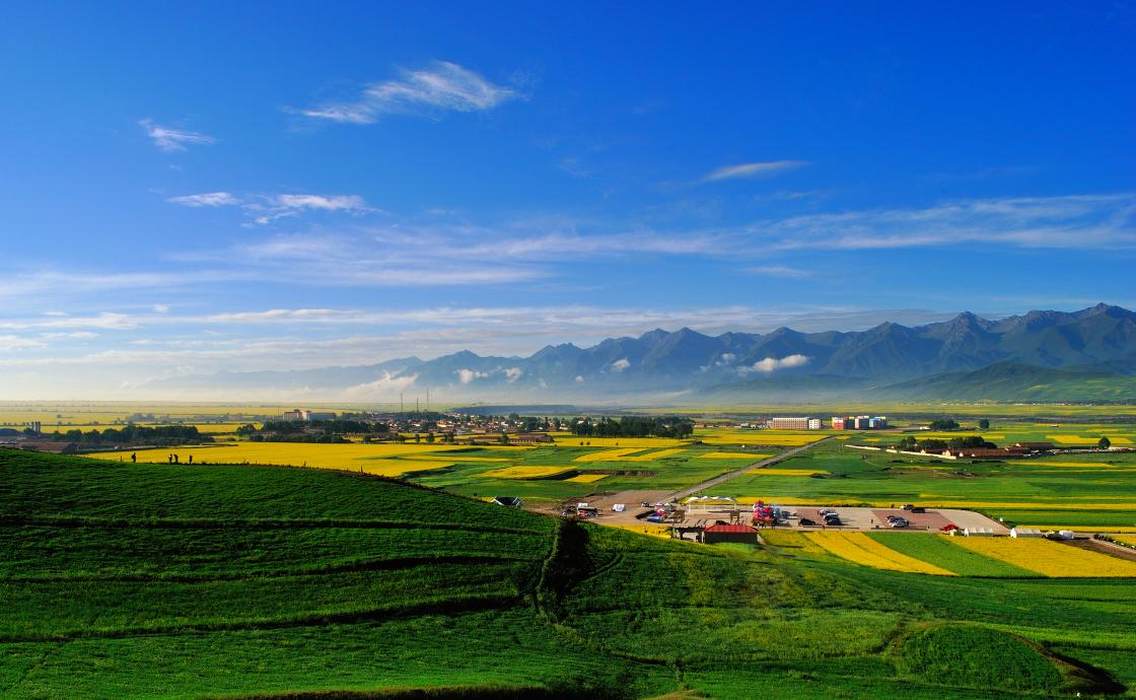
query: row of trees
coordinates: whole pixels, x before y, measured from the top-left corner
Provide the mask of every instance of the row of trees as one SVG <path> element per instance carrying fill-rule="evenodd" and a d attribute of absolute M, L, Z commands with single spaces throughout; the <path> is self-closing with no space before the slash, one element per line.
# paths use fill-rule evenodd
<path fill-rule="evenodd" d="M 688 418 L 669 417 L 623 416 L 618 419 L 603 417 L 594 422 L 589 416 L 574 422 L 571 427 L 574 435 L 584 437 L 654 437 L 685 438 L 691 436 L 694 430 L 694 422 Z"/>
<path fill-rule="evenodd" d="M 334 420 L 308 422 L 300 421 L 268 421 L 259 429 L 253 424 L 242 425 L 235 431 L 239 436 L 253 439 L 257 436 L 274 435 L 283 436 L 321 433 L 331 435 L 371 435 L 386 436 L 390 431 L 390 427 L 384 423 L 347 419 L 336 419 Z"/>
<path fill-rule="evenodd" d="M 930 430 L 937 431 L 955 431 L 963 429 L 963 426 L 956 420 L 952 418 L 941 418 L 932 421 L 928 426 Z M 978 421 L 978 429 L 983 430 L 989 430 L 990 424 L 988 419 L 983 418 Z"/>
<path fill-rule="evenodd" d="M 127 425 L 121 428 L 107 428 L 103 430 L 93 429 L 87 432 L 76 429 L 51 435 L 53 440 L 85 445 L 146 445 L 167 446 L 194 443 L 213 442 L 213 437 L 200 434 L 195 425 L 143 426 Z"/>
<path fill-rule="evenodd" d="M 904 437 L 897 445 L 899 450 L 916 451 L 941 452 L 948 449 L 952 450 L 981 448 L 986 449 L 997 449 L 997 444 L 987 441 L 982 436 L 968 436 L 953 438 L 949 440 L 933 439 L 918 440 L 912 436 Z"/>

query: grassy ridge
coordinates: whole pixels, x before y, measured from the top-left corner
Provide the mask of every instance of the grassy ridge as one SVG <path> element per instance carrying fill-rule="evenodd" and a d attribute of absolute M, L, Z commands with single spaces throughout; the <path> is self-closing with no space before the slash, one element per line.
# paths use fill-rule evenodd
<path fill-rule="evenodd" d="M 397 696 L 537 697 L 541 696 L 650 697 L 689 689 L 716 697 L 750 697 L 761 688 L 794 696 L 979 697 L 973 675 L 960 678 L 918 672 L 919 647 L 897 643 L 929 625 L 958 624 L 960 664 L 978 667 L 964 633 L 975 626 L 978 652 L 1020 643 L 1009 627 L 1033 641 L 1060 643 L 1061 655 L 1103 665 L 1124 678 L 1128 667 L 1110 652 L 1136 652 L 1130 583 L 1117 581 L 973 580 L 877 571 L 832 559 L 785 555 L 752 547 L 715 548 L 648 538 L 607 528 L 579 526 L 381 479 L 328 472 L 254 467 L 129 465 L 0 451 L 0 547 L 12 556 L 0 560 L 0 694 L 5 697 L 248 696 L 281 694 L 392 693 Z M 1078 676 L 1044 648 L 1030 646 L 1042 659 L 1016 684 L 994 677 L 998 695 L 1047 694 L 1090 688 L 1104 676 Z"/>

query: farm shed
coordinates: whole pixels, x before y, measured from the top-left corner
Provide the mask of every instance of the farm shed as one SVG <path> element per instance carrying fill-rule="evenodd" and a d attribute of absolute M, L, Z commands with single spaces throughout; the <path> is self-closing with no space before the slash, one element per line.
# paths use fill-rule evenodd
<path fill-rule="evenodd" d="M 727 524 L 721 523 L 713 525 L 704 528 L 702 537 L 705 544 L 726 543 L 739 543 L 756 544 L 756 531 L 750 526 L 739 524 Z"/>

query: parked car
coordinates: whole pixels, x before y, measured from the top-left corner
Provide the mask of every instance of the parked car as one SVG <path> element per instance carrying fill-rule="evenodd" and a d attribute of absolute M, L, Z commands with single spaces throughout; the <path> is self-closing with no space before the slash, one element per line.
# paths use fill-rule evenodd
<path fill-rule="evenodd" d="M 905 528 L 909 526 L 909 521 L 901 517 L 897 517 L 893 519 L 889 519 L 889 524 L 891 528 Z"/>
<path fill-rule="evenodd" d="M 798 523 L 802 526 L 816 526 L 817 524 L 816 522 L 808 518 L 800 518 Z"/>
<path fill-rule="evenodd" d="M 842 525 L 842 521 L 840 520 L 839 516 L 834 513 L 824 516 L 825 525 L 833 526 Z"/>

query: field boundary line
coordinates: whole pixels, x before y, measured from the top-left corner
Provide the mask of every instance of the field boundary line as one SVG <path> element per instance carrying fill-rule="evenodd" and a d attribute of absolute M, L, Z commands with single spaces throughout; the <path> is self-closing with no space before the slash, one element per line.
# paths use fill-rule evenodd
<path fill-rule="evenodd" d="M 508 555 L 425 555 L 410 557 L 377 558 L 324 566 L 290 570 L 282 569 L 229 573 L 203 574 L 167 574 L 159 573 L 87 574 L 52 576 L 0 576 L 0 583 L 13 584 L 35 584 L 92 581 L 155 583 L 205 583 L 219 581 L 242 581 L 312 576 L 371 571 L 392 571 L 430 565 L 465 564 L 532 563 L 534 558 Z"/>
<path fill-rule="evenodd" d="M 0 516 L 0 527 L 21 526 L 72 528 L 137 529 L 307 529 L 423 529 L 473 531 L 507 534 L 528 534 L 546 536 L 546 532 L 539 529 L 440 521 L 426 522 L 384 520 L 294 519 L 181 519 L 159 518 L 147 519 L 86 517 L 14 516 Z"/>
<path fill-rule="evenodd" d="M 328 625 L 376 622 L 429 615 L 476 612 L 516 606 L 521 598 L 517 595 L 494 594 L 425 599 L 403 606 L 392 606 L 350 611 L 330 612 L 276 619 L 253 619 L 242 621 L 159 625 L 151 627 L 73 630 L 54 634 L 0 634 L 0 644 L 32 642 L 66 642 L 81 639 L 119 639 L 132 637 L 177 635 L 191 633 L 232 632 L 310 627 L 323 627 Z"/>

